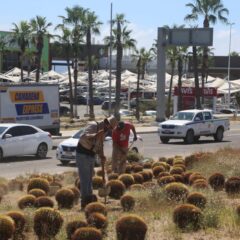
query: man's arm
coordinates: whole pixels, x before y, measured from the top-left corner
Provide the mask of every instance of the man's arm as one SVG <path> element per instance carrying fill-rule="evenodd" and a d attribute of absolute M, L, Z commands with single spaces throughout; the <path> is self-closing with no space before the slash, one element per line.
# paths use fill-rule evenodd
<path fill-rule="evenodd" d="M 133 141 L 136 141 L 137 139 L 137 135 L 136 130 L 134 126 L 135 125 L 131 125 L 131 129 L 134 135 Z"/>

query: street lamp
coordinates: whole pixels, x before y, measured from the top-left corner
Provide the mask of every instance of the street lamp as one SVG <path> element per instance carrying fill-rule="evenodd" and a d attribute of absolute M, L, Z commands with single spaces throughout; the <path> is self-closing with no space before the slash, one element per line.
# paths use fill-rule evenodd
<path fill-rule="evenodd" d="M 229 86 L 228 91 L 228 106 L 230 109 L 231 95 L 231 88 L 230 75 L 231 55 L 231 34 L 232 26 L 236 23 L 228 23 L 229 26 L 230 24 L 229 44 L 228 62 L 228 86 L 229 84 L 228 88 Z"/>

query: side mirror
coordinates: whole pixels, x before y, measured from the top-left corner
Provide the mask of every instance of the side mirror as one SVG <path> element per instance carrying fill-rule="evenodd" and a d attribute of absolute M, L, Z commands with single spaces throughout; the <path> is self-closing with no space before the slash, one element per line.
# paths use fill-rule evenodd
<path fill-rule="evenodd" d="M 10 134 L 5 134 L 3 138 L 5 139 L 10 138 L 12 138 L 12 135 Z"/>

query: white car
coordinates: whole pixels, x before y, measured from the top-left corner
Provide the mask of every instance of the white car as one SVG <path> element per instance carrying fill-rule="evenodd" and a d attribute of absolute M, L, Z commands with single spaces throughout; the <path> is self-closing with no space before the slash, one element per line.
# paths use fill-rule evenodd
<path fill-rule="evenodd" d="M 31 155 L 35 155 L 36 157 L 41 159 L 46 158 L 48 150 L 52 150 L 52 139 L 50 134 L 34 126 L 26 124 L 10 123 L 2 123 L 0 126 L 0 162 L 4 158 L 14 156 Z"/>
<path fill-rule="evenodd" d="M 80 136 L 84 129 L 81 129 L 77 132 L 71 137 L 61 142 L 58 146 L 56 152 L 56 157 L 63 165 L 67 165 L 71 161 L 76 161 L 76 149 L 78 142 Z M 138 146 L 135 145 L 135 141 L 133 144 L 133 135 L 131 132 L 129 139 L 129 145 L 132 151 L 138 152 Z M 112 143 L 112 138 L 109 136 L 107 136 L 104 141 L 108 143 L 103 145 L 105 146 L 103 147 L 107 148 L 111 147 Z M 142 141 L 142 139 L 139 135 L 137 136 L 140 141 Z"/>

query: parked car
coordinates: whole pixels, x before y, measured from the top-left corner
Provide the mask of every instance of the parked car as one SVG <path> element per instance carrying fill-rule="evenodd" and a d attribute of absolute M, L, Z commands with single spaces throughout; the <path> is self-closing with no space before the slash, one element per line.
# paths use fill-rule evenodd
<path fill-rule="evenodd" d="M 51 135 L 47 132 L 42 130 L 37 127 L 31 125 L 14 123 L 2 123 L 0 126 L 0 161 L 7 157 L 15 156 L 30 155 L 34 155 L 40 159 L 46 158 L 48 150 L 52 149 L 52 142 Z"/>
<path fill-rule="evenodd" d="M 109 101 L 104 101 L 102 104 L 102 108 L 101 106 L 102 110 L 109 110 L 109 105 L 110 107 Z M 111 101 L 111 109 L 114 109 L 116 105 L 116 102 L 115 101 Z"/>
<path fill-rule="evenodd" d="M 126 109 L 120 109 L 119 112 L 121 116 L 133 116 L 134 115 L 133 111 Z"/>
<path fill-rule="evenodd" d="M 236 109 L 232 109 L 230 108 L 228 109 L 222 109 L 221 108 L 220 113 L 227 114 L 237 114 L 237 110 Z"/>
<path fill-rule="evenodd" d="M 68 106 L 60 105 L 59 112 L 60 110 L 60 116 L 68 116 L 70 113 L 70 108 Z"/>
<path fill-rule="evenodd" d="M 185 143 L 190 144 L 197 142 L 201 136 L 209 136 L 213 137 L 216 142 L 221 142 L 224 136 L 224 132 L 230 128 L 229 119 L 217 118 L 213 116 L 211 110 L 201 110 L 193 109 L 191 110 L 186 110 L 177 112 L 171 119 L 163 122 L 159 124 L 159 128 L 158 130 L 161 142 L 164 143 L 168 143 L 170 139 L 183 139 Z"/>

